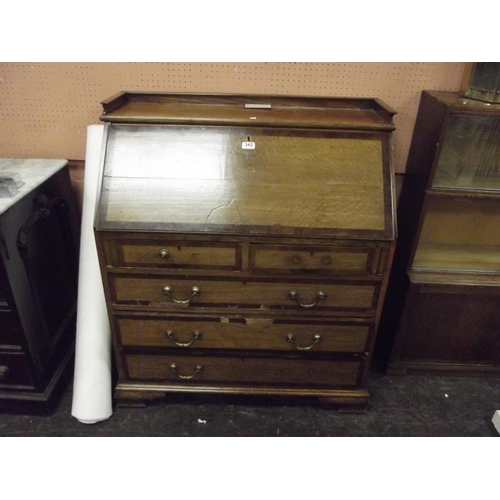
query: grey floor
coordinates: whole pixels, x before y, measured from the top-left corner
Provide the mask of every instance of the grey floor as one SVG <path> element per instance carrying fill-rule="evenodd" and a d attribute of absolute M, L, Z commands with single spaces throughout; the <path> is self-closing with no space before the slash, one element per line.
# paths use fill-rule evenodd
<path fill-rule="evenodd" d="M 72 384 L 70 380 L 53 414 L 46 416 L 0 414 L 0 436 L 72 436 L 76 437 L 95 436 L 149 437 L 164 436 L 218 437 L 227 436 L 250 437 L 254 436 L 327 437 L 339 436 L 348 437 L 406 436 L 437 437 L 499 437 L 491 420 L 495 411 L 500 409 L 500 378 L 425 376 L 391 377 L 374 373 L 370 377 L 371 400 L 366 415 L 340 414 L 334 409 L 322 407 L 317 401 L 277 398 L 190 396 L 177 395 L 153 403 L 144 409 L 126 408 L 115 408 L 112 418 L 96 424 L 84 425 L 71 416 Z"/>

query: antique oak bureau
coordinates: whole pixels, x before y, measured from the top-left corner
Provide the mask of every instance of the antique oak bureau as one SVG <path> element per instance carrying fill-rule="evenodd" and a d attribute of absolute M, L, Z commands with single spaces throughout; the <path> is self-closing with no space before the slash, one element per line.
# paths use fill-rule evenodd
<path fill-rule="evenodd" d="M 394 112 L 377 99 L 310 98 L 281 96 L 181 94 L 123 92 L 102 103 L 105 128 L 102 161 L 103 174 L 95 222 L 96 240 L 113 336 L 118 381 L 114 393 L 119 405 L 139 405 L 172 392 L 184 392 L 317 397 L 346 411 L 363 411 L 368 401 L 367 376 L 395 242 L 394 187 L 391 159 L 391 140 Z"/>

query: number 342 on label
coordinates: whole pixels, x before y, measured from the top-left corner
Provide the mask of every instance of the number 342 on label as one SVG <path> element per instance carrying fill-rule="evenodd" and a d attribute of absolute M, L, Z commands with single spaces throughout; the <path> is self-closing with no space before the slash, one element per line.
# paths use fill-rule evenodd
<path fill-rule="evenodd" d="M 242 149 L 255 149 L 255 142 L 244 141 L 243 143 L 242 141 Z"/>

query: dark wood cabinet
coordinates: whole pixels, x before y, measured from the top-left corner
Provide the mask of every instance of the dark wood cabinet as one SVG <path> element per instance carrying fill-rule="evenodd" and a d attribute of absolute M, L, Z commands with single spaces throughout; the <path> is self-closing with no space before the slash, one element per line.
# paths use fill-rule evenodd
<path fill-rule="evenodd" d="M 500 365 L 500 343 L 498 338 L 500 330 L 500 290 L 496 288 L 473 286 L 413 284 L 409 289 L 404 312 L 399 331 L 404 347 L 404 355 L 398 359 L 405 370 L 433 370 L 439 372 L 458 370 L 463 374 L 475 371 L 497 373 Z M 390 369 L 395 369 L 399 366 L 394 362 Z"/>
<path fill-rule="evenodd" d="M 103 103 L 106 126 L 102 184 L 95 229 L 119 377 L 114 393 L 119 405 L 136 404 L 174 392 L 299 396 L 314 396 L 347 409 L 362 410 L 368 401 L 368 371 L 395 243 L 394 182 L 391 161 L 392 111 L 377 100 L 279 97 L 124 93 Z"/>
<path fill-rule="evenodd" d="M 70 371 L 74 345 L 78 271 L 78 218 L 68 171 L 65 160 L 40 160 L 0 159 L 0 172 L 17 172 L 24 183 L 13 197 L 0 198 L 1 213 L 0 218 L 1 256 L 0 265 L 0 411 L 38 412 L 43 413 L 51 410 L 59 391 L 71 377 Z"/>
<path fill-rule="evenodd" d="M 467 99 L 454 92 L 437 92 L 423 91 L 409 155 L 406 180 L 401 192 L 398 217 L 400 224 L 398 247 L 383 319 L 384 328 L 395 324 L 394 344 L 388 365 L 388 372 L 392 374 L 412 372 L 472 374 L 500 373 L 500 315 L 500 105 Z"/>

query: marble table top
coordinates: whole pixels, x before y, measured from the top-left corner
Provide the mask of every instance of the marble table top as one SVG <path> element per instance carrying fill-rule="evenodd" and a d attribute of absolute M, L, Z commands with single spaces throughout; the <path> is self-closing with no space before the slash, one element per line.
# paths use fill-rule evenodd
<path fill-rule="evenodd" d="M 16 194 L 11 197 L 0 198 L 0 216 L 8 210 L 19 200 L 25 196 L 61 169 L 67 164 L 67 160 L 63 159 L 29 159 L 7 158 L 0 158 L 0 174 L 11 173 L 15 173 L 19 174 L 23 183 Z"/>

